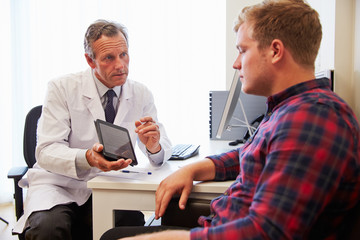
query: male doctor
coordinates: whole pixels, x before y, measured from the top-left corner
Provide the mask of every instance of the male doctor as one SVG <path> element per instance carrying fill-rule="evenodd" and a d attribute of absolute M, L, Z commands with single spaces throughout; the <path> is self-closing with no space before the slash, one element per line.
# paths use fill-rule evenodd
<path fill-rule="evenodd" d="M 92 239 L 92 223 L 91 190 L 87 188 L 87 181 L 95 176 L 100 171 L 118 170 L 126 167 L 131 163 L 132 159 L 121 159 L 111 162 L 103 158 L 101 144 L 99 144 L 93 120 L 103 119 L 128 129 L 133 143 L 138 142 L 139 148 L 147 155 L 151 165 L 160 166 L 171 156 L 171 145 L 163 127 L 157 120 L 157 114 L 152 94 L 145 86 L 140 83 L 127 79 L 129 71 L 128 37 L 124 27 L 119 24 L 99 19 L 88 27 L 84 40 L 85 57 L 91 69 L 82 72 L 64 76 L 49 82 L 46 99 L 43 105 L 42 114 L 38 124 L 36 156 L 37 162 L 28 173 L 29 187 L 25 204 L 25 212 L 14 228 L 14 232 L 25 232 L 25 239 Z M 118 211 L 115 215 L 116 225 L 144 225 L 144 215 L 137 211 Z M 115 118 L 106 115 L 104 110 L 112 100 Z M 107 90 L 112 90 L 110 96 Z"/>

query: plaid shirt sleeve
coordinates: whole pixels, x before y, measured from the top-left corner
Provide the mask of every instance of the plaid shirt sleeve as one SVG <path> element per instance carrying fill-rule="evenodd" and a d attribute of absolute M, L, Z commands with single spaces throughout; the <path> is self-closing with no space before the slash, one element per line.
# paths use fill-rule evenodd
<path fill-rule="evenodd" d="M 233 150 L 219 155 L 215 155 L 207 157 L 211 159 L 215 165 L 216 170 L 215 175 L 214 181 L 219 181 L 234 180 L 239 174 L 240 169 L 239 158 L 239 151 L 241 151 L 241 147 L 240 149 Z"/>
<path fill-rule="evenodd" d="M 231 179 L 237 171 L 239 175 L 234 183 L 223 195 L 213 201 L 211 205 L 213 216 L 210 222 L 205 222 L 204 228 L 196 228 L 191 230 L 191 239 L 302 239 L 312 235 L 311 228 L 316 224 L 326 223 L 327 229 L 331 234 L 331 227 L 338 227 L 343 218 L 336 218 L 334 214 L 332 219 L 327 219 L 326 210 L 347 209 L 352 208 L 359 198 L 359 128 L 351 113 L 344 111 L 344 108 L 335 110 L 320 101 L 316 104 L 303 102 L 291 104 L 292 108 L 280 109 L 263 121 L 251 143 L 246 144 L 240 153 L 235 151 L 215 157 L 210 157 L 215 163 L 217 171 L 215 176 L 219 180 Z M 236 168 L 236 163 L 240 161 L 240 174 Z"/>

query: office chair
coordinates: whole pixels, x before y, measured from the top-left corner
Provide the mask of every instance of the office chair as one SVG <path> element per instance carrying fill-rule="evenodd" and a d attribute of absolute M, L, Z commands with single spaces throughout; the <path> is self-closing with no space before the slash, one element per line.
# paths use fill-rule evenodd
<path fill-rule="evenodd" d="M 8 174 L 8 178 L 14 179 L 14 191 L 15 207 L 16 217 L 17 221 L 22 215 L 23 213 L 23 193 L 22 189 L 18 184 L 21 179 L 25 174 L 27 172 L 28 168 L 32 168 L 36 161 L 35 156 L 35 151 L 37 139 L 36 138 L 36 133 L 38 120 L 40 117 L 42 110 L 42 106 L 40 105 L 31 109 L 28 113 L 25 120 L 24 132 L 23 143 L 23 155 L 26 162 L 27 166 L 15 167 L 11 168 Z M 24 239 L 23 234 L 19 235 L 19 239 Z"/>

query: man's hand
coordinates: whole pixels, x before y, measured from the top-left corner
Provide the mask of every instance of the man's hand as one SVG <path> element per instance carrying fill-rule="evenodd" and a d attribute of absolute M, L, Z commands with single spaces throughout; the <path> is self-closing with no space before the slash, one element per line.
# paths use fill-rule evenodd
<path fill-rule="evenodd" d="M 165 230 L 167 231 L 163 231 L 149 234 L 143 234 L 132 237 L 123 238 L 120 240 L 166 240 L 170 239 L 175 240 L 186 240 L 190 239 L 190 233 L 189 231 L 181 230 Z"/>
<path fill-rule="evenodd" d="M 140 140 L 146 147 L 148 151 L 152 153 L 156 153 L 160 151 L 161 147 L 159 143 L 160 139 L 160 133 L 158 125 L 156 125 L 155 121 L 153 121 L 152 117 L 144 117 L 134 123 L 136 127 L 135 131 L 138 135 Z"/>
<path fill-rule="evenodd" d="M 171 199 L 175 194 L 180 195 L 179 204 L 179 209 L 185 209 L 186 203 L 190 194 L 192 190 L 193 185 L 193 181 L 202 181 L 213 180 L 215 176 L 215 164 L 209 159 L 205 158 L 204 160 L 184 166 L 163 180 L 159 185 L 156 192 L 155 199 L 156 206 L 155 209 L 155 218 L 158 219 L 163 216 L 168 205 Z"/>
<path fill-rule="evenodd" d="M 193 184 L 193 176 L 191 172 L 192 171 L 188 171 L 187 167 L 183 167 L 166 178 L 160 183 L 157 189 L 156 194 L 156 199 L 155 218 L 158 219 L 163 216 L 168 205 L 171 199 L 175 194 L 180 196 L 179 204 L 179 208 L 183 210 L 184 209 L 189 196 L 192 190 Z"/>
<path fill-rule="evenodd" d="M 97 143 L 93 145 L 92 149 L 88 149 L 86 153 L 86 158 L 90 166 L 98 168 L 104 172 L 113 170 L 117 170 L 125 168 L 133 161 L 130 159 L 124 160 L 126 159 L 120 159 L 116 161 L 109 161 L 104 158 L 102 154 L 103 146 L 102 144 Z"/>

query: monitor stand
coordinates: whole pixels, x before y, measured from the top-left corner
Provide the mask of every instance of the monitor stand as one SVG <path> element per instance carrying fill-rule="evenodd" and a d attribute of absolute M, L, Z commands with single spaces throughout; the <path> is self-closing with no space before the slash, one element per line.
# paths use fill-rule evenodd
<path fill-rule="evenodd" d="M 236 145 L 245 143 L 250 137 L 250 135 L 249 131 L 250 130 L 246 131 L 244 137 L 242 139 L 238 139 L 234 141 L 230 142 L 229 143 L 230 146 L 236 146 Z M 260 124 L 260 123 L 263 119 L 265 115 L 263 114 L 261 114 L 261 115 L 254 119 L 251 123 L 251 127 L 257 128 Z"/>

